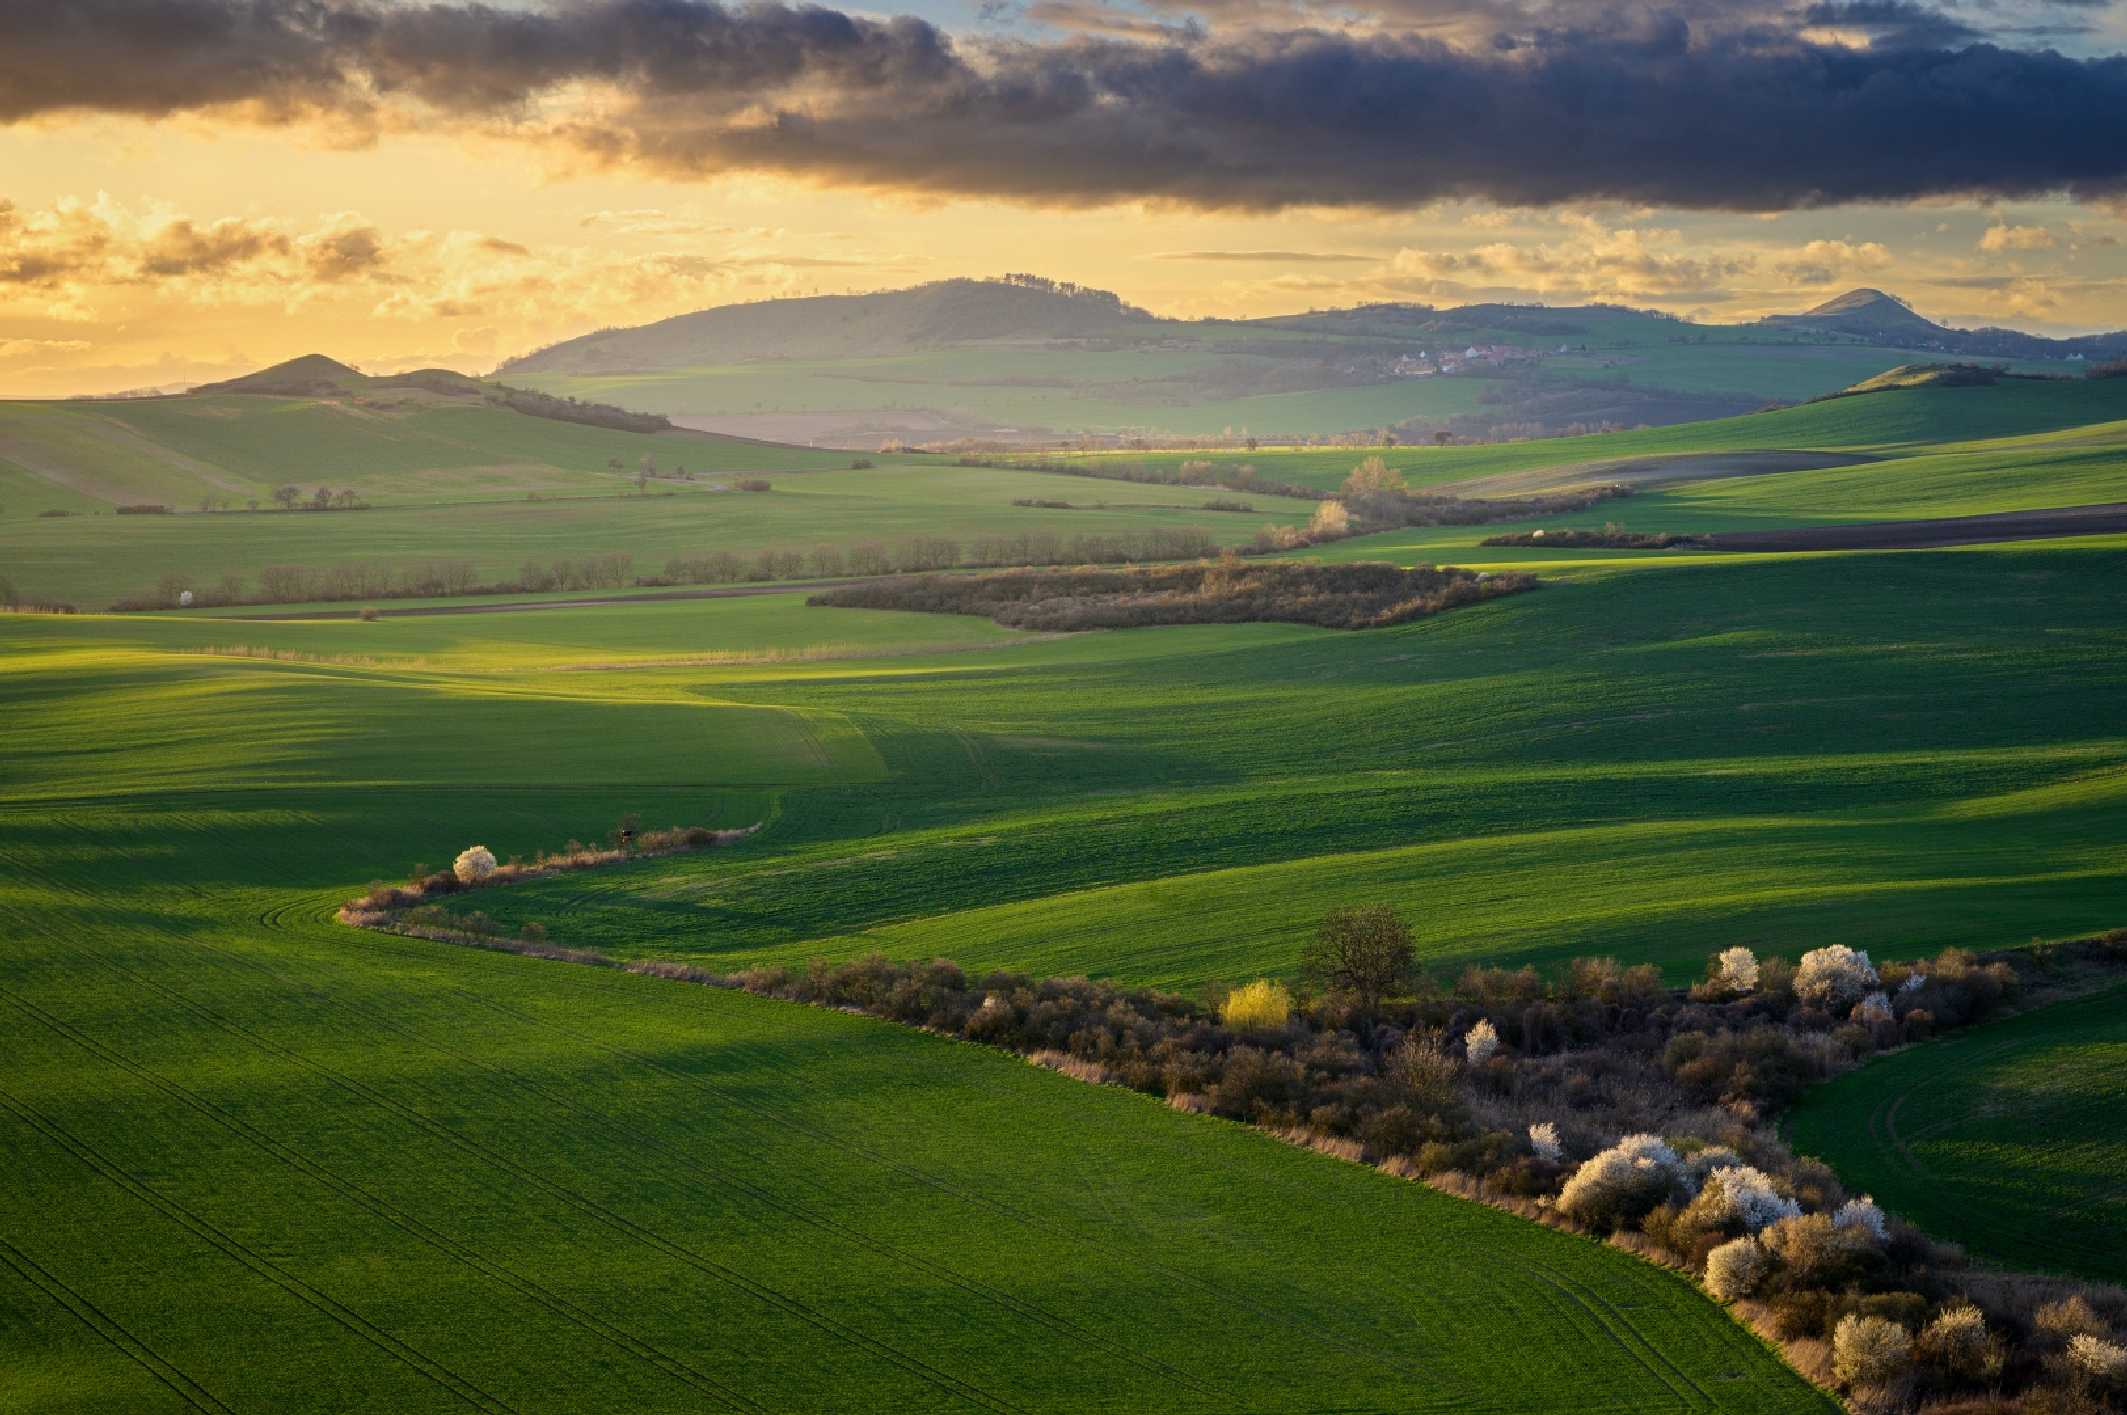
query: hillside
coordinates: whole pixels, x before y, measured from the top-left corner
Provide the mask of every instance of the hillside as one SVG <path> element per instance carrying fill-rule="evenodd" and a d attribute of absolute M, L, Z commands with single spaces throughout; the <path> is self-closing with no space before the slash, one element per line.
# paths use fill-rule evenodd
<path fill-rule="evenodd" d="M 658 417 L 468 378 L 442 369 L 373 379 L 324 356 L 312 355 L 178 396 L 113 400 L 0 401 L 0 519 L 108 511 L 112 506 L 148 504 L 188 511 L 270 505 L 277 486 L 349 490 L 372 505 L 544 496 L 613 495 L 633 488 L 646 463 L 657 476 L 848 466 L 849 456 L 681 430 Z"/>
<path fill-rule="evenodd" d="M 1281 441 L 1395 434 L 1408 440 L 1447 430 L 1465 439 L 1492 440 L 1698 421 L 1831 394 L 1901 363 L 1937 357 L 1966 336 L 1926 321 L 1881 291 L 1855 291 L 1805 314 L 1745 325 L 1709 325 L 1611 305 L 1544 307 L 1489 303 L 1450 308 L 1388 302 L 1253 320 L 1173 321 L 1128 306 L 1111 294 L 1016 276 L 1003 281 L 953 280 L 883 293 L 771 301 L 704 310 L 633 329 L 602 330 L 505 363 L 496 376 L 543 391 L 663 414 L 693 427 L 772 439 L 871 449 L 883 443 L 1023 445 L 1074 440 Z M 2013 357 L 2058 371 L 2080 346 L 2024 337 Z"/>
<path fill-rule="evenodd" d="M 873 294 L 768 300 L 698 311 L 637 328 L 605 330 L 561 343 L 504 363 L 497 373 L 593 374 L 772 359 L 849 358 L 908 353 L 941 346 L 994 341 L 1047 342 L 1136 335 L 1161 321 L 1107 293 L 1019 276 L 1002 280 L 955 279 Z"/>
<path fill-rule="evenodd" d="M 2019 359 L 2094 360 L 2127 356 L 2127 331 L 2058 339 L 2002 328 L 1956 329 L 1928 320 L 1902 299 L 1873 288 L 1857 288 L 1800 314 L 1768 316 L 1759 322 L 1764 327 L 1801 334 L 1848 338 L 1880 346 L 1939 351 L 1971 357 Z"/>

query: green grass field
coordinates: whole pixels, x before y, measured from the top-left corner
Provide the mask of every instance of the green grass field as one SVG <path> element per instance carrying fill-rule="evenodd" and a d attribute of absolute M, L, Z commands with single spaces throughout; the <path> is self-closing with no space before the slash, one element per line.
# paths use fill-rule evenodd
<path fill-rule="evenodd" d="M 1482 549 L 1473 526 L 1341 542 L 1331 554 L 1538 567 L 1542 589 L 1384 631 L 1245 625 L 1033 636 L 967 617 L 810 608 L 796 595 L 401 618 L 254 622 L 222 614 L 0 618 L 0 1154 L 0 1309 L 12 1403 L 32 1409 L 1107 1409 L 1825 1409 L 1815 1394 L 1685 1283 L 1622 1254 L 1214 1122 L 890 1025 L 715 990 L 343 929 L 338 901 L 481 841 L 505 856 L 601 835 L 618 818 L 764 828 L 734 848 L 486 891 L 470 902 L 571 945 L 727 968 L 873 951 L 1196 989 L 1295 971 L 1300 944 L 1330 907 L 1386 901 L 1406 914 L 1432 967 L 1608 953 L 1686 978 L 1730 943 L 1791 955 L 1834 939 L 1890 957 L 2082 935 L 2127 921 L 2127 636 L 2117 609 L 2127 536 L 1919 552 L 1738 556 Z M 2116 1028 L 2096 1003 L 1894 1057 L 1828 1090 L 1796 1135 L 1893 1208 L 1953 1236 L 1960 1208 L 1997 1207 L 1999 1255 L 2038 1263 L 2040 1235 L 2118 1263 Z M 1951 505 L 2062 504 L 2104 489 L 2113 429 L 2062 430 L 2107 403 L 2071 385 L 1895 394 L 1794 410 L 1788 443 L 1910 452 L 1866 467 L 1673 485 L 1586 514 L 1661 529 L 1785 523 Z M 694 504 L 776 526 L 885 528 L 899 515 L 1155 518 L 1177 490 L 962 468 L 790 474 L 771 495 L 613 502 L 574 530 L 588 542 L 625 507 L 646 547 Z M 305 553 L 375 554 L 383 510 L 339 516 L 139 518 L 166 534 L 244 523 L 318 528 Z M 489 542 L 434 516 L 461 551 L 498 559 L 603 549 L 499 522 Z M 148 556 L 85 539 L 46 564 L 116 593 Z M 1128 511 L 1026 512 L 1005 491 L 1129 500 Z M 1912 1094 L 1895 1160 L 1867 1137 L 1882 1097 Z M 2064 1140 L 2019 1146 L 1998 1116 L 2029 1100 Z M 1929 416 L 1962 443 L 1919 446 Z M 1760 444 L 1722 423 L 1708 446 Z"/>
<path fill-rule="evenodd" d="M 1850 1186 L 1871 1189 L 1881 1202 L 1984 1259 L 2020 1268 L 2073 1273 L 2113 1283 L 2127 1282 L 2127 1009 L 2127 991 L 2117 988 L 1886 1057 L 1814 1093 L 1791 1118 L 1786 1129 L 1797 1148 L 1830 1161 Z"/>
<path fill-rule="evenodd" d="M 226 640 L 224 621 L 0 618 L 0 781 L 0 1135 L 12 1179 L 0 1189 L 0 1310 L 6 1313 L 9 1406 L 98 1410 L 750 1409 L 1305 1410 L 1339 1407 L 1778 1411 L 1827 1408 L 1765 1349 L 1679 1280 L 1613 1251 L 1218 1123 L 881 1023 L 649 979 L 352 932 L 328 921 L 333 904 L 373 876 L 444 858 L 474 833 L 508 851 L 599 832 L 621 811 L 814 835 L 850 828 L 856 797 L 995 792 L 979 762 L 1054 750 L 997 735 L 981 692 L 960 696 L 953 662 L 990 681 L 1024 655 L 1149 671 L 1168 656 L 1155 634 L 1028 643 L 982 622 L 805 609 L 787 599 L 442 619 L 241 626 L 258 644 L 317 656 L 291 661 L 181 653 Z M 802 650 L 828 641 L 929 655 L 688 670 L 584 668 L 581 659 Z M 809 677 L 845 687 L 856 706 L 762 703 Z M 1500 1322 L 1543 1338 L 1537 1351 L 1502 1346 Z"/>
<path fill-rule="evenodd" d="M 720 476 L 847 468 L 851 455 L 685 432 L 633 433 L 533 417 L 476 402 L 401 390 L 370 402 L 220 393 L 137 401 L 0 402 L 0 521 L 16 521 L 52 509 L 95 514 L 118 504 L 157 503 L 190 512 L 209 496 L 239 508 L 253 500 L 271 507 L 271 491 L 284 483 L 354 489 L 373 504 L 450 502 L 544 495 L 609 495 L 629 489 L 646 455 L 660 468 Z"/>
<path fill-rule="evenodd" d="M 209 586 L 230 573 L 255 584 L 260 568 L 280 564 L 319 566 L 376 560 L 400 566 L 437 558 L 472 561 L 482 584 L 514 580 L 525 563 L 625 551 L 634 557 L 636 575 L 657 575 L 668 558 L 729 550 L 749 559 L 763 549 L 810 553 L 817 545 L 896 544 L 924 535 L 963 538 L 1030 531 L 1069 536 L 1202 528 L 1226 544 L 1243 543 L 1267 523 L 1303 523 L 1313 511 L 1313 502 L 1250 495 L 1253 514 L 1203 511 L 1202 502 L 1230 493 L 1077 479 L 932 462 L 850 471 L 844 457 L 839 470 L 773 474 L 767 493 L 715 492 L 683 483 L 667 495 L 469 502 L 442 507 L 388 505 L 352 512 L 79 517 L 0 521 L 0 552 L 18 588 L 94 608 L 152 588 L 161 575 L 175 572 Z M 1019 498 L 1066 499 L 1072 510 L 1028 509 L 1011 504 Z"/>
<path fill-rule="evenodd" d="M 1627 459 L 1706 452 L 1777 450 L 1848 452 L 1884 457 L 1939 453 L 1961 445 L 2058 433 L 2067 441 L 2102 435 L 2093 425 L 2127 420 L 2127 380 L 2011 381 L 1985 388 L 1931 387 L 1836 399 L 1718 421 L 1573 437 L 1456 447 L 1316 448 L 1080 454 L 1094 464 L 1107 460 L 1177 467 L 1184 460 L 1208 460 L 1221 465 L 1253 464 L 1265 479 L 1333 490 L 1365 456 L 1379 455 L 1415 488 L 1436 488 L 1541 469 L 1591 466 Z"/>

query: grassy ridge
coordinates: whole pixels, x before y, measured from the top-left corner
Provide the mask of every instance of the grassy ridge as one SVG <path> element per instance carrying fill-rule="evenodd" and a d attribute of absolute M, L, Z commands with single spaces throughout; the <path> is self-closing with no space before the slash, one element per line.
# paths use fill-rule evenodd
<path fill-rule="evenodd" d="M 419 669 L 193 658 L 166 651 L 211 622 L 1 620 L 0 699 L 8 711 L 0 821 L 0 1147 L 19 1160 L 0 1194 L 0 1296 L 9 1311 L 9 1396 L 28 1406 L 294 1410 L 839 1408 L 1084 1410 L 1486 1406 L 1511 1388 L 1515 1409 L 1825 1409 L 1762 1348 L 1678 1280 L 1617 1253 L 1221 1125 L 881 1023 L 635 977 L 354 933 L 327 922 L 333 902 L 407 856 L 440 861 L 474 831 L 505 852 L 599 831 L 619 813 L 736 824 L 786 810 L 809 781 L 849 791 L 875 761 L 909 762 L 886 733 L 818 755 L 833 711 L 730 704 L 740 680 L 524 671 L 505 639 L 513 631 L 571 655 L 592 617 L 256 627 L 326 653 L 364 627 L 406 628 L 430 660 Z M 760 646 L 780 632 L 751 604 L 656 611 L 666 646 Z M 1533 1353 L 1497 1342 L 1501 1320 L 1543 1339 Z M 610 611 L 647 651 L 647 613 Z"/>
<path fill-rule="evenodd" d="M 633 433 L 537 418 L 476 402 L 401 390 L 369 407 L 365 402 L 232 394 L 120 401 L 0 402 L 0 516 L 19 519 L 49 508 L 82 509 L 104 504 L 159 503 L 189 511 L 205 496 L 269 504 L 270 492 L 283 483 L 353 488 L 372 502 L 434 503 L 541 494 L 611 494 L 629 486 L 646 454 L 661 468 L 735 474 L 846 467 L 850 456 L 687 432 Z M 616 475 L 607 464 L 617 457 L 625 469 Z"/>
<path fill-rule="evenodd" d="M 2069 1272 L 2116 1283 L 2127 1280 L 2127 1100 L 2127 991 L 2115 989 L 1881 1059 L 1810 1096 L 1786 1124 L 1795 1147 L 1831 1161 L 1851 1187 L 1871 1188 L 1878 1199 L 1942 1237 L 1957 1241 L 1981 1257 L 2019 1267 Z"/>

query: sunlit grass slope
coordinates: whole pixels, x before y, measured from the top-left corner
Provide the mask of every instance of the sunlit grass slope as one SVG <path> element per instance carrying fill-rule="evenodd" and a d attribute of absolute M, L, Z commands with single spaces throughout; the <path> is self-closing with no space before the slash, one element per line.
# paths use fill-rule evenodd
<path fill-rule="evenodd" d="M 768 493 L 717 492 L 682 483 L 670 495 L 499 501 L 441 507 L 387 506 L 356 512 L 12 519 L 0 524 L 0 554 L 18 588 L 94 608 L 151 589 L 163 573 L 183 573 L 209 585 L 232 573 L 255 585 L 259 569 L 273 565 L 325 566 L 375 560 L 401 566 L 435 559 L 472 561 L 481 583 L 516 580 L 524 563 L 622 552 L 634 556 L 637 575 L 657 575 L 668 558 L 730 551 L 749 560 L 764 549 L 808 553 L 822 544 L 845 549 L 867 541 L 896 545 L 924 535 L 960 538 L 1028 532 L 1072 536 L 1200 527 L 1227 544 L 1245 541 L 1267 522 L 1303 523 L 1314 509 L 1311 502 L 1250 495 L 1251 515 L 1203 511 L 1204 502 L 1230 493 L 1088 481 L 934 462 L 850 470 L 844 457 L 838 471 L 772 475 Z M 1012 503 L 1029 498 L 1070 501 L 1073 510 L 1026 508 Z"/>
<path fill-rule="evenodd" d="M 372 503 L 449 501 L 542 494 L 612 494 L 630 485 L 646 455 L 660 468 L 724 474 L 847 467 L 851 456 L 683 431 L 637 433 L 539 418 L 472 400 L 400 390 L 372 399 L 206 394 L 161 399 L 0 403 L 0 515 L 12 520 L 48 509 L 106 509 L 113 504 L 158 503 L 189 511 L 207 497 L 241 506 L 253 499 L 269 505 L 272 489 L 286 483 L 354 489 Z"/>
<path fill-rule="evenodd" d="M 2127 1027 L 2127 991 L 2116 989 L 1883 1058 L 1809 1096 L 1787 1125 L 1796 1147 L 1831 1161 L 1850 1187 L 1871 1189 L 1880 1202 L 1981 1257 L 2017 1267 L 2071 1272 L 2115 1283 L 2127 1281 Z"/>
<path fill-rule="evenodd" d="M 1434 487 L 1535 469 L 1601 464 L 1626 459 L 1706 452 L 1785 450 L 1859 453 L 1882 457 L 1911 455 L 1952 445 L 2061 432 L 2072 442 L 2087 425 L 2127 420 L 2127 379 L 2101 380 L 2015 380 L 1981 388 L 1929 387 L 1841 398 L 1729 419 L 1586 436 L 1465 447 L 1319 448 L 1230 451 L 1089 454 L 1082 459 L 1097 465 L 1104 460 L 1170 465 L 1205 459 L 1222 465 L 1252 464 L 1267 479 L 1333 489 L 1365 455 L 1379 455 L 1416 487 Z"/>
<path fill-rule="evenodd" d="M 23 717 L 24 779 L 55 792 L 89 760 L 96 713 L 139 747 L 132 769 L 175 784 L 204 780 L 219 724 L 248 716 L 260 773 L 295 781 L 328 748 L 363 780 L 416 782 L 451 761 L 502 774 L 527 751 L 553 756 L 558 781 L 622 781 L 618 763 L 654 756 L 668 781 L 757 785 L 776 793 L 768 829 L 739 850 L 484 896 L 481 907 L 617 953 L 674 955 L 721 966 L 869 950 L 1193 986 L 1293 970 L 1299 941 L 1330 906 L 1382 899 L 1409 914 L 1430 957 L 1548 959 L 1597 950 L 1694 971 L 1714 938 L 1795 952 L 1832 932 L 1862 947 L 1981 945 L 2109 925 L 2127 910 L 2127 725 L 2117 709 L 2127 668 L 2112 593 L 2123 551 L 2088 547 L 1632 565 L 1397 630 L 1351 634 L 1273 626 L 1134 631 L 1039 640 L 964 618 L 803 609 L 788 599 L 313 626 L 162 620 L 21 623 L 17 639 L 86 685 Z M 352 663 L 152 657 L 146 650 L 226 645 L 233 639 Z M 389 874 L 416 863 L 404 850 L 367 868 Z M 519 850 L 557 842 L 547 834 L 488 843 Z"/>
<path fill-rule="evenodd" d="M 1023 773 L 1053 749 L 998 732 L 1003 719 L 1041 710 L 1007 680 L 1021 655 L 1081 664 L 1089 691 L 1157 665 L 1156 634 L 1003 645 L 1003 631 L 905 616 L 817 612 L 835 642 L 962 651 L 842 662 L 558 671 L 578 659 L 818 647 L 787 600 L 608 611 L 609 636 L 587 614 L 249 627 L 295 661 L 177 653 L 227 640 L 220 622 L 0 619 L 0 1155 L 0 1284 L 11 1408 L 127 1410 L 1204 1410 L 1430 1409 L 1795 1411 L 1827 1407 L 1687 1284 L 1622 1254 L 1212 1121 L 887 1024 L 696 987 L 351 931 L 328 921 L 333 904 L 366 881 L 482 839 L 505 853 L 601 832 L 618 816 L 768 827 L 817 844 L 874 809 L 974 818 L 992 787 L 984 761 Z M 1115 751 L 1202 779 L 1167 741 Z M 1228 639 L 1218 652 L 1332 641 L 1284 632 Z M 746 845 L 719 858 L 762 866 L 786 847 Z"/>

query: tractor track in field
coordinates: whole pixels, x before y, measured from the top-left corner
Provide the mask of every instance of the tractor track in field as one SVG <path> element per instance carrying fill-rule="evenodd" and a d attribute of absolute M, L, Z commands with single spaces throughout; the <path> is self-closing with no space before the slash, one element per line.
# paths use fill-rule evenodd
<path fill-rule="evenodd" d="M 405 1365 L 473 1409 L 511 1415 L 512 1408 L 411 1345 L 379 1327 L 172 1198 L 133 1178 L 120 1164 L 1 1086 L 0 1108 L 82 1166 L 271 1285 L 356 1338 Z"/>
<path fill-rule="evenodd" d="M 142 987 L 162 995 L 190 1013 L 264 1051 L 296 1065 L 436 1139 L 541 1192 L 600 1225 L 844 1343 L 874 1355 L 903 1372 L 969 1404 L 1000 1411 L 1016 1410 L 1009 1402 L 775 1288 L 677 1242 L 455 1130 L 367 1085 L 267 1038 L 151 978 L 101 955 L 96 960 Z"/>
<path fill-rule="evenodd" d="M 1 986 L 0 997 L 42 1026 L 91 1055 L 149 1085 L 286 1166 L 314 1180 L 388 1224 L 574 1326 L 734 1410 L 766 1411 L 762 1406 L 673 1355 L 609 1323 L 519 1273 L 452 1238 L 308 1156 L 225 1112 L 194 1092 L 115 1051 L 79 1029 Z"/>
<path fill-rule="evenodd" d="M 234 1410 L 157 1352 L 78 1290 L 69 1285 L 21 1249 L 0 1236 L 0 1266 L 14 1272 L 23 1282 L 43 1292 L 45 1296 L 146 1372 L 193 1410 L 235 1415 Z"/>
<path fill-rule="evenodd" d="M 745 1194 L 761 1206 L 951 1286 L 1073 1342 L 1101 1352 L 1199 1394 L 1231 1397 L 1233 1393 L 1206 1383 L 1173 1366 L 1094 1332 L 1069 1318 L 953 1269 L 875 1238 L 801 1204 L 780 1197 L 711 1162 L 707 1162 L 654 1135 L 619 1122 L 599 1110 L 530 1081 L 500 1065 L 462 1053 L 380 1011 L 327 996 L 311 986 L 292 982 L 269 968 L 208 945 L 196 945 L 261 972 L 269 979 L 295 987 L 309 998 L 363 1014 L 373 1023 L 430 1051 L 487 1074 L 515 1092 L 529 1093 L 554 1109 L 576 1115 L 636 1151 L 652 1154 L 693 1171 L 706 1171 L 727 1188 Z M 727 1093 L 711 1088 L 720 1099 L 732 1105 Z M 785 1119 L 780 1127 L 794 1129 Z"/>
<path fill-rule="evenodd" d="M 964 1292 L 1065 1339 L 1103 1353 L 1203 1395 L 1231 1395 L 1172 1366 L 1103 1337 L 1064 1316 L 954 1269 L 876 1238 L 802 1204 L 781 1197 L 710 1161 L 705 1161 L 657 1135 L 620 1122 L 603 1111 L 533 1081 L 500 1065 L 460 1052 L 382 1012 L 334 998 L 334 1005 L 362 1013 L 373 1023 L 424 1048 L 486 1074 L 514 1092 L 530 1094 L 557 1112 L 574 1115 L 628 1148 L 676 1164 L 686 1171 L 708 1172 L 723 1189 L 744 1194 L 757 1205 Z"/>
<path fill-rule="evenodd" d="M 653 1058 L 551 1022 L 464 987 L 453 987 L 452 991 L 470 1003 L 498 1013 L 519 1023 L 586 1045 L 712 1096 L 732 1110 L 742 1111 L 823 1146 L 952 1197 L 974 1208 L 987 1209 L 1015 1224 L 1081 1244 L 1101 1245 L 1056 1223 L 1006 1203 L 989 1193 L 968 1189 L 836 1135 L 780 1109 L 734 1094 L 696 1074 L 674 1070 Z M 1222 1302 L 1242 1306 L 1266 1322 L 1298 1331 L 1313 1340 L 1404 1374 L 1415 1374 L 1418 1368 L 1359 1342 L 1333 1336 L 1260 1301 L 1242 1296 L 1195 1273 L 1168 1267 L 1134 1254 L 1126 1266 L 1153 1271 L 1178 1283 L 1209 1292 Z M 436 945 L 411 937 L 365 931 L 375 941 L 413 957 Z"/>

